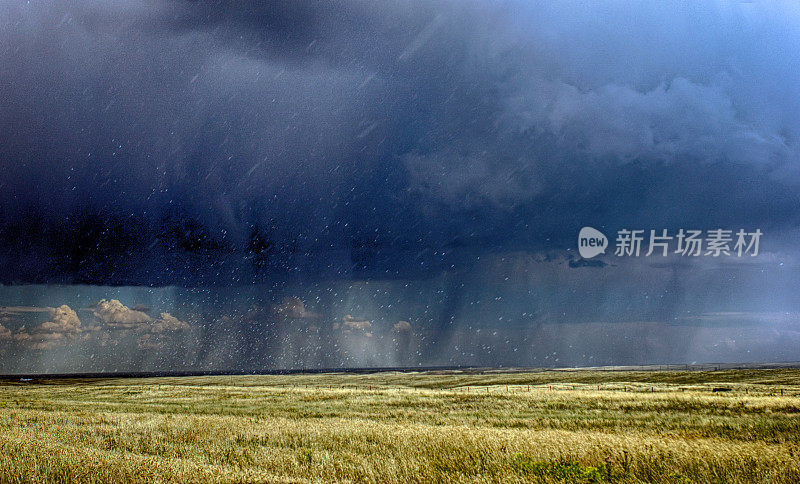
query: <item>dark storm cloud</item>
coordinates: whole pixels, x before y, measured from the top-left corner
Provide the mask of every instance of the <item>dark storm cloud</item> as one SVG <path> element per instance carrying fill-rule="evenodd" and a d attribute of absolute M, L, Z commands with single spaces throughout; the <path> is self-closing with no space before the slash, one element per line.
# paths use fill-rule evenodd
<path fill-rule="evenodd" d="M 435 271 L 486 251 L 571 248 L 577 230 L 586 223 L 601 227 L 760 226 L 781 242 L 800 221 L 797 160 L 800 129 L 800 16 L 794 4 L 574 2 L 154 2 L 105 2 L 0 3 L 0 201 L 1 270 L 3 282 L 68 282 L 199 285 L 236 283 L 280 277 L 400 276 Z"/>

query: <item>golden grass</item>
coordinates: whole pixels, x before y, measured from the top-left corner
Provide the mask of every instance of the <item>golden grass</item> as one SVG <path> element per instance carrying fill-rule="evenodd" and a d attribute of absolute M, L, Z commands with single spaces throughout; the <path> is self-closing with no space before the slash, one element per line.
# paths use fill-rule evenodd
<path fill-rule="evenodd" d="M 700 482 L 781 483 L 800 482 L 800 369 L 709 372 L 633 372 L 581 371 L 461 373 L 449 372 L 160 378 L 133 380 L 69 380 L 32 384 L 0 383 L 0 482 L 121 482 L 128 481 L 213 482 Z M 715 386 L 731 387 L 731 392 L 711 393 Z"/>

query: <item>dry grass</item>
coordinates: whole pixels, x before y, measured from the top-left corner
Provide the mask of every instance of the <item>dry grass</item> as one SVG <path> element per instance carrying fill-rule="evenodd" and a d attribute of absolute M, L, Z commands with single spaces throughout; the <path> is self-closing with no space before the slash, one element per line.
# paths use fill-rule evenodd
<path fill-rule="evenodd" d="M 121 380 L 53 381 L 41 384 L 0 384 L 0 482 L 78 481 L 271 482 L 530 482 L 800 482 L 800 369 L 709 372 L 610 372 L 606 371 L 468 374 L 455 372 L 406 374 L 198 377 Z M 716 386 L 731 388 L 731 392 L 711 393 Z"/>

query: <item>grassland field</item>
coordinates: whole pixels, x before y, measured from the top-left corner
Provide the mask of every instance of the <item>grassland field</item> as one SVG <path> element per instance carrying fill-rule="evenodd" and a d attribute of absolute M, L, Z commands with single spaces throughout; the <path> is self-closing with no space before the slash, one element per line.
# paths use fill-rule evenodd
<path fill-rule="evenodd" d="M 611 482 L 670 482 L 800 483 L 800 369 L 711 371 L 561 371 L 443 372 L 173 377 L 130 379 L 77 379 L 0 382 L 0 482 Z"/>

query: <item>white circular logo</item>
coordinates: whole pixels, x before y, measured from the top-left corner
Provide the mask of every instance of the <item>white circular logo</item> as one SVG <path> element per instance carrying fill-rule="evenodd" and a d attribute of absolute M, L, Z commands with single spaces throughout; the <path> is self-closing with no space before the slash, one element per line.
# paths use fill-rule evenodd
<path fill-rule="evenodd" d="M 605 253 L 608 245 L 608 240 L 603 233 L 591 227 L 584 227 L 579 231 L 578 244 L 580 256 L 586 259 L 592 258 L 601 253 Z"/>

